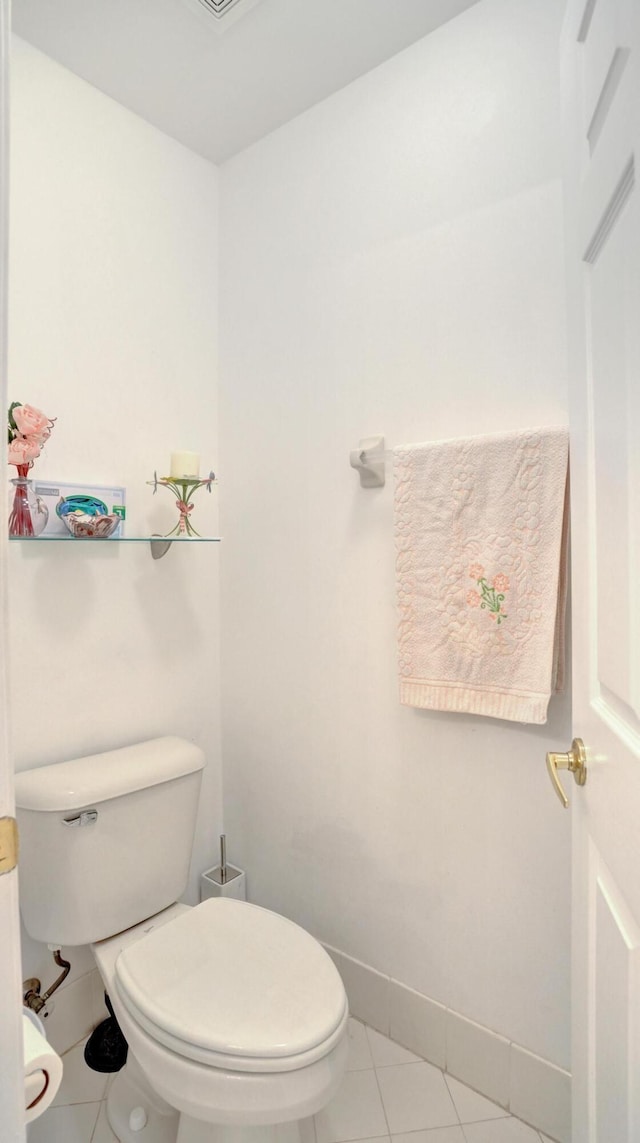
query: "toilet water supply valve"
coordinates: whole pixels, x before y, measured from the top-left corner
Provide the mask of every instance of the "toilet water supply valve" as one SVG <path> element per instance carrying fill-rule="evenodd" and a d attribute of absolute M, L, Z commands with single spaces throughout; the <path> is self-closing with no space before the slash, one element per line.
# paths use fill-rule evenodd
<path fill-rule="evenodd" d="M 60 953 L 60 949 L 52 949 L 54 962 L 64 970 L 45 993 L 40 994 L 41 982 L 38 978 L 29 978 L 23 982 L 24 993 L 23 998 L 24 1005 L 43 1017 L 48 1016 L 48 1011 L 44 1010 L 49 999 L 64 981 L 69 973 L 71 968 L 70 962 L 63 959 Z"/>

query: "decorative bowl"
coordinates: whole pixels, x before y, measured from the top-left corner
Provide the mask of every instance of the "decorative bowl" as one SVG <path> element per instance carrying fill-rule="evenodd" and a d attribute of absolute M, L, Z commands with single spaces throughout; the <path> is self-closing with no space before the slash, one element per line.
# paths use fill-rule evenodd
<path fill-rule="evenodd" d="M 121 517 L 115 514 L 97 515 L 91 515 L 77 511 L 60 516 L 73 538 L 108 538 L 113 535 L 121 521 Z"/>
<path fill-rule="evenodd" d="M 119 514 L 109 514 L 105 503 L 97 498 L 83 495 L 75 495 L 65 498 L 61 498 L 56 507 L 57 514 L 74 538 L 108 538 L 114 534 L 121 520 Z"/>

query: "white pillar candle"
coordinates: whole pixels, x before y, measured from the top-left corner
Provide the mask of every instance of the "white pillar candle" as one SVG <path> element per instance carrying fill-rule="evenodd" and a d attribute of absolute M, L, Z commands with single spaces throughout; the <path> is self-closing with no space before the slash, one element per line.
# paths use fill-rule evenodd
<path fill-rule="evenodd" d="M 199 454 L 189 451 L 182 451 L 171 452 L 170 473 L 170 477 L 174 479 L 182 479 L 190 477 L 199 478 Z"/>

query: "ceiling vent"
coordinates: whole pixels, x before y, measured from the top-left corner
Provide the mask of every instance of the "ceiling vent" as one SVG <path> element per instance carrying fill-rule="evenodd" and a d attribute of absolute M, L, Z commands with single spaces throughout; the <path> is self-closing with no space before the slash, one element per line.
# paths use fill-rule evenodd
<path fill-rule="evenodd" d="M 232 24 L 258 4 L 261 0 L 184 0 L 187 6 L 195 13 L 203 18 L 212 29 L 220 31 L 226 30 Z"/>

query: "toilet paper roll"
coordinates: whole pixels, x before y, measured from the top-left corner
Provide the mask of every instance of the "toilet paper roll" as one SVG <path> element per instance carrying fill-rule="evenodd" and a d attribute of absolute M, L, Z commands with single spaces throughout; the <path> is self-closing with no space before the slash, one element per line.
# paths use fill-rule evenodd
<path fill-rule="evenodd" d="M 24 1060 L 25 1120 L 27 1124 L 42 1114 L 51 1104 L 59 1089 L 63 1072 L 63 1066 L 60 1058 L 47 1041 L 45 1035 L 38 1027 L 32 1013 L 23 1013 Z M 40 1020 L 36 1022 L 42 1027 Z"/>

